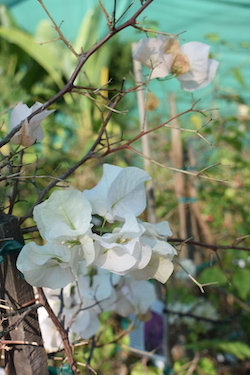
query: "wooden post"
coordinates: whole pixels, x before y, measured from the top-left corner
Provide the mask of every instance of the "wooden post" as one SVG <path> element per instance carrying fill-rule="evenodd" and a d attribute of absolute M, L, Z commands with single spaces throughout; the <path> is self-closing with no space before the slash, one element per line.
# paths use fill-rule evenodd
<path fill-rule="evenodd" d="M 203 242 L 212 243 L 212 235 L 209 227 L 203 219 L 200 210 L 197 198 L 197 193 L 193 178 L 183 174 L 179 173 L 175 175 L 175 192 L 178 199 L 178 205 L 180 221 L 180 237 L 185 239 L 193 237 L 198 241 Z M 172 164 L 175 168 L 184 169 L 187 161 L 189 166 L 195 168 L 196 162 L 195 155 L 190 142 L 186 144 L 185 151 L 181 137 L 181 133 L 179 129 L 179 124 L 177 118 L 171 122 L 173 126 L 172 133 L 171 158 Z M 188 258 L 194 260 L 196 265 L 207 259 L 208 251 L 203 252 L 199 247 L 196 247 L 187 243 L 181 252 L 180 257 L 183 258 Z M 170 113 L 171 117 L 176 116 L 175 98 L 173 94 L 170 94 L 169 100 L 170 104 Z"/>
<path fill-rule="evenodd" d="M 7 319 L 3 321 L 3 331 L 0 343 L 3 344 L 5 340 L 9 340 L 7 346 L 9 350 L 5 350 L 6 356 L 6 367 L 5 369 L 6 375 L 48 375 L 47 355 L 44 349 L 36 309 L 32 309 L 28 307 L 26 312 L 23 308 L 20 312 L 16 311 L 35 300 L 33 289 L 21 276 L 16 267 L 17 252 L 9 255 L 5 255 L 3 261 L 0 265 L 0 280 L 1 304 L 7 307 L 1 309 L 1 314 L 9 315 Z M 18 220 L 15 216 L 5 214 L 0 212 L 0 249 L 5 242 L 12 238 L 22 244 L 23 241 Z"/>
<path fill-rule="evenodd" d="M 182 173 L 175 173 L 174 178 L 175 183 L 174 185 L 175 193 L 178 200 L 178 204 L 179 218 L 180 222 L 179 225 L 180 229 L 179 234 L 181 238 L 186 239 L 189 237 L 188 229 L 190 225 L 189 220 L 189 214 L 188 205 L 183 202 L 183 199 L 186 195 L 186 176 Z M 184 154 L 182 141 L 181 136 L 181 131 L 177 128 L 180 128 L 178 120 L 174 118 L 171 122 L 173 127 L 171 130 L 171 134 L 172 138 L 171 143 L 171 152 L 170 154 L 171 158 L 172 166 L 181 170 L 184 168 Z M 170 93 L 169 97 L 170 109 L 170 118 L 175 117 L 177 113 L 176 108 L 175 98 L 173 93 Z M 188 250 L 191 246 L 188 244 L 184 244 L 180 254 L 180 258 L 188 258 Z"/>

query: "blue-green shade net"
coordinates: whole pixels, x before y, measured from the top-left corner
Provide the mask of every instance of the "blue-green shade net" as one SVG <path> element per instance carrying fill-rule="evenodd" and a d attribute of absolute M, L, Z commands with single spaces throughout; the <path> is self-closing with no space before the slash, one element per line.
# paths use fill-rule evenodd
<path fill-rule="evenodd" d="M 0 263 L 3 261 L 4 257 L 4 255 L 9 255 L 11 254 L 20 252 L 20 251 L 24 245 L 15 240 L 7 240 L 4 244 L 0 250 Z"/>

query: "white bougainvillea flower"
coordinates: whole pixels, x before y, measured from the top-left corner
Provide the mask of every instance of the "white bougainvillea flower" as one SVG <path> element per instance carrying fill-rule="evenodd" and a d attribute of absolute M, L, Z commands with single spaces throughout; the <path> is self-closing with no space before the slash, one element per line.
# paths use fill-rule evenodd
<path fill-rule="evenodd" d="M 72 325 L 71 328 L 72 333 L 76 336 L 74 337 L 77 338 L 87 339 L 91 337 L 96 334 L 100 326 L 100 322 L 98 314 L 95 310 L 86 308 L 85 310 L 79 311 L 79 312 L 74 320 Z M 93 300 L 93 304 L 96 303 Z"/>
<path fill-rule="evenodd" d="M 213 59 L 209 59 L 209 52 L 210 46 L 199 42 L 190 42 L 185 44 L 180 47 L 177 39 L 173 37 L 166 37 L 162 35 L 157 35 L 157 38 L 142 39 L 137 44 L 133 54 L 134 59 L 139 61 L 149 68 L 152 68 L 152 74 L 150 78 L 165 77 L 170 73 L 172 74 L 180 81 L 182 89 L 189 91 L 194 91 L 206 86 L 211 83 L 215 76 L 218 66 L 218 62 Z"/>
<path fill-rule="evenodd" d="M 147 311 L 152 303 L 156 300 L 156 296 L 153 284 L 145 281 L 136 281 L 129 276 L 124 278 L 99 269 L 92 269 L 93 275 L 81 275 L 78 280 L 66 286 L 63 290 L 59 289 L 52 290 L 45 288 L 44 291 L 50 305 L 57 316 L 63 317 L 62 323 L 68 332 L 69 341 L 72 342 L 79 338 L 83 339 L 87 339 L 96 334 L 100 326 L 100 322 L 99 318 L 101 313 L 107 311 L 115 311 L 123 316 L 127 316 L 132 313 L 139 315 L 144 315 Z M 45 347 L 49 352 L 60 350 L 63 346 L 62 339 L 52 323 L 45 309 L 41 307 L 38 311 L 40 325 Z"/>
<path fill-rule="evenodd" d="M 160 78 L 165 77 L 169 74 L 169 70 L 171 66 L 172 60 L 172 55 L 164 53 L 164 44 L 160 38 L 146 38 L 141 40 L 133 47 L 133 58 L 138 61 L 139 61 L 148 68 L 152 70 L 150 77 L 151 79 L 156 78 Z"/>
<path fill-rule="evenodd" d="M 79 190 L 73 189 L 71 190 L 62 190 L 54 191 L 47 200 L 35 207 L 33 215 L 42 237 L 48 242 L 53 241 L 60 243 L 64 241 L 71 240 L 87 233 L 91 226 L 90 222 L 91 220 L 91 205 L 85 196 Z"/>
<path fill-rule="evenodd" d="M 10 120 L 10 128 L 11 130 L 21 123 L 21 121 L 25 120 L 20 130 L 16 133 L 14 135 L 11 139 L 11 143 L 17 145 L 21 145 L 25 147 L 31 146 L 37 141 L 41 141 L 44 137 L 43 129 L 40 125 L 40 122 L 49 115 L 56 110 L 45 110 L 40 113 L 36 115 L 28 122 L 27 117 L 29 116 L 43 105 L 42 103 L 36 102 L 33 106 L 29 108 L 25 103 L 19 102 L 13 109 L 11 113 Z"/>
<path fill-rule="evenodd" d="M 53 192 L 48 199 L 34 208 L 34 219 L 36 222 L 41 235 L 48 243 L 65 244 L 74 253 L 78 252 L 87 263 L 88 266 L 94 261 L 95 255 L 95 251 L 93 241 L 91 237 L 92 234 L 91 229 L 91 206 L 86 197 L 79 191 L 74 189 L 72 190 L 62 190 Z M 79 256 L 77 261 L 81 261 L 81 257 Z"/>
<path fill-rule="evenodd" d="M 163 221 L 163 222 L 152 224 L 153 223 L 143 222 L 142 224 L 146 230 L 145 229 L 144 236 L 146 236 L 160 239 L 165 238 L 172 235 L 172 232 L 167 221 Z"/>
<path fill-rule="evenodd" d="M 151 258 L 147 265 L 143 268 L 136 271 L 132 270 L 130 273 L 136 280 L 140 280 L 155 279 L 163 283 L 165 283 L 171 275 L 173 271 L 174 267 L 172 262 L 173 258 L 177 253 L 174 247 L 170 245 L 167 241 L 167 236 L 172 235 L 168 222 L 167 221 L 155 224 L 146 223 L 142 223 L 146 230 L 140 238 L 140 242 L 145 245 L 147 245 L 152 249 L 152 253 Z"/>
<path fill-rule="evenodd" d="M 93 189 L 84 191 L 83 193 L 87 198 L 91 204 L 93 214 L 97 214 L 101 216 L 109 222 L 114 222 L 114 220 L 124 221 L 125 214 L 132 214 L 136 216 L 140 215 L 146 208 L 146 195 L 144 183 L 152 178 L 144 171 L 135 167 L 129 167 L 123 168 L 107 164 L 103 164 L 103 175 L 100 181 Z"/>
<path fill-rule="evenodd" d="M 116 289 L 117 291 L 117 298 L 116 305 L 114 309 L 118 314 L 124 317 L 128 317 L 130 314 L 143 315 L 147 312 L 150 307 L 157 298 L 155 292 L 154 285 L 147 281 L 138 281 L 127 275 L 121 279 Z"/>
<path fill-rule="evenodd" d="M 209 52 L 210 46 L 203 43 L 197 42 L 190 42 L 181 46 L 179 53 L 175 57 L 172 64 L 171 69 L 171 73 L 175 75 L 178 80 L 180 81 L 182 89 L 189 91 L 194 91 L 206 86 L 211 83 L 215 76 L 217 68 L 219 63 L 213 59 L 209 59 Z"/>
<path fill-rule="evenodd" d="M 151 240 L 144 238 L 143 237 L 143 241 L 147 244 L 152 246 L 152 255 L 150 260 L 146 266 L 142 269 L 135 271 L 130 272 L 131 276 L 133 276 L 136 280 L 140 280 L 155 279 L 163 283 L 167 281 L 171 275 L 173 271 L 174 267 L 172 262 L 174 255 L 177 255 L 175 248 L 165 241 Z"/>
<path fill-rule="evenodd" d="M 76 291 L 78 291 L 78 296 L 75 301 L 76 305 L 80 308 L 79 314 L 75 315 L 73 323 L 70 329 L 76 337 L 79 337 L 83 339 L 87 339 L 92 336 L 98 331 L 100 324 L 99 317 L 102 312 L 113 310 L 117 299 L 116 292 L 114 285 L 118 283 L 120 277 L 116 275 L 113 275 L 106 271 L 92 268 L 93 275 L 80 275 L 77 281 L 77 286 Z"/>
<path fill-rule="evenodd" d="M 140 244 L 140 238 L 145 229 L 137 220 L 133 215 L 126 215 L 125 220 L 126 220 L 123 226 L 115 229 L 113 233 L 107 233 L 102 236 L 94 235 L 93 237 L 95 240 L 96 257 L 94 264 L 99 267 L 120 275 L 124 275 L 134 270 L 144 268 L 148 263 L 151 257 L 152 249 L 146 244 Z"/>
<path fill-rule="evenodd" d="M 105 270 L 92 268 L 93 273 L 96 272 L 96 274 L 92 275 L 82 275 L 78 278 L 77 283 L 81 305 L 82 309 L 86 310 L 90 310 L 96 313 L 94 314 L 99 314 L 105 311 L 109 311 L 113 310 L 115 303 L 117 299 L 116 293 L 115 286 L 120 280 L 120 276 L 111 273 Z"/>
<path fill-rule="evenodd" d="M 75 279 L 75 276 L 72 271 L 71 260 L 71 255 L 67 247 L 54 244 L 46 244 L 42 246 L 37 245 L 35 242 L 29 242 L 28 244 L 24 245 L 17 259 L 17 267 L 23 274 L 27 282 L 32 285 L 38 287 L 48 287 L 52 289 L 60 288 L 64 287 Z"/>

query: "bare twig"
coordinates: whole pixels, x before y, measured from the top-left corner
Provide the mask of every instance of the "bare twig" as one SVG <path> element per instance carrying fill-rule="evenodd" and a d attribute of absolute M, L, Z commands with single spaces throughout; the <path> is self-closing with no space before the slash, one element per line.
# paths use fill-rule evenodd
<path fill-rule="evenodd" d="M 65 353 L 68 361 L 74 374 L 75 374 L 79 373 L 77 369 L 76 363 L 73 357 L 72 351 L 69 342 L 68 336 L 66 331 L 60 323 L 54 312 L 50 306 L 44 292 L 42 288 L 37 288 L 37 289 L 41 304 L 43 305 L 47 312 L 49 316 L 59 333 L 62 339 L 64 346 Z"/>
<path fill-rule="evenodd" d="M 192 240 L 192 239 L 185 240 L 183 239 L 173 238 L 169 238 L 168 241 L 171 242 L 178 243 L 182 243 L 184 242 L 205 248 L 209 249 L 215 252 L 218 250 L 233 250 L 246 251 L 250 251 L 250 247 L 237 246 L 233 244 L 231 245 L 216 245 L 204 243 Z"/>
<path fill-rule="evenodd" d="M 100 157 L 99 155 L 95 155 L 95 150 L 100 143 L 105 132 L 106 127 L 113 113 L 112 108 L 115 108 L 119 102 L 125 94 L 126 93 L 121 93 L 116 96 L 116 97 L 114 101 L 110 104 L 110 108 L 111 108 L 108 112 L 103 122 L 102 127 L 96 139 L 91 147 L 84 157 L 81 159 L 71 167 L 65 172 L 58 177 L 58 179 L 64 180 L 70 176 L 77 168 L 83 164 L 88 160 L 94 157 Z M 26 214 L 20 219 L 20 223 L 23 223 L 27 218 L 32 216 L 33 210 L 36 205 L 40 203 L 48 192 L 56 185 L 57 181 L 58 180 L 52 180 L 46 187 L 46 188 L 41 191 L 36 201 L 30 208 Z"/>
<path fill-rule="evenodd" d="M 93 46 L 90 50 L 86 52 L 82 52 L 78 59 L 78 63 L 74 71 L 65 86 L 55 95 L 46 102 L 38 109 L 31 114 L 31 115 L 27 117 L 28 122 L 36 115 L 42 112 L 65 95 L 66 93 L 70 93 L 74 87 L 74 83 L 80 72 L 83 66 L 92 55 L 103 45 L 117 34 L 128 27 L 133 26 L 136 24 L 137 17 L 155 0 L 147 0 L 134 14 L 131 18 L 118 27 L 113 29 L 100 41 Z M 8 135 L 0 141 L 0 148 L 9 142 L 12 137 L 21 129 L 22 125 L 26 119 L 23 121 L 10 131 Z M 40 4 L 43 0 L 39 0 Z"/>
<path fill-rule="evenodd" d="M 23 321 L 26 317 L 32 310 L 36 309 L 42 305 L 38 304 L 35 304 L 33 305 L 20 310 L 24 312 L 22 312 L 20 318 L 17 319 L 16 322 L 3 329 L 4 330 L 0 332 L 0 338 L 4 337 L 6 335 L 13 330 L 17 329 L 17 328 Z M 14 313 L 8 313 L 9 315 L 7 316 L 13 315 L 17 315 L 15 314 L 20 313 L 20 311 L 19 309 L 15 311 L 12 312 Z M 2 315 L 5 316 L 5 314 Z"/>
<path fill-rule="evenodd" d="M 60 38 L 58 39 L 62 40 L 69 50 L 78 58 L 80 56 L 77 53 L 65 37 L 58 26 L 57 25 L 53 18 L 44 4 L 42 0 L 38 0 L 38 1 L 41 5 L 44 10 L 50 19 L 53 24 L 56 31 L 59 35 Z"/>
<path fill-rule="evenodd" d="M 220 165 L 220 163 L 215 164 L 217 165 L 212 165 L 207 167 L 203 170 L 195 172 L 188 171 L 183 169 L 176 168 L 164 165 L 165 164 L 160 163 L 153 159 L 148 157 L 137 150 L 130 146 L 126 144 L 118 147 L 118 148 L 122 149 L 125 148 L 149 160 L 154 164 L 166 169 L 168 169 L 175 172 L 181 173 L 192 176 L 197 178 L 201 178 L 209 180 L 216 181 L 222 183 L 227 183 L 227 181 L 218 179 L 211 177 L 208 176 L 200 173 L 204 172 L 203 171 L 218 165 Z M 112 150 L 111 150 L 111 152 L 115 152 Z"/>

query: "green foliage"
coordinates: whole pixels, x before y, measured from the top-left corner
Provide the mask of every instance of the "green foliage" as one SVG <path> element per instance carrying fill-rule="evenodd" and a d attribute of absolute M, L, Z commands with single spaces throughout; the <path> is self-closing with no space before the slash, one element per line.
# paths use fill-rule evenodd
<path fill-rule="evenodd" d="M 236 290 L 237 294 L 241 299 L 245 300 L 250 297 L 250 282 L 249 284 L 250 276 L 250 266 L 247 270 L 247 268 L 243 269 L 239 269 L 235 271 L 232 277 L 232 284 Z"/>
<path fill-rule="evenodd" d="M 145 366 L 141 363 L 137 363 L 133 368 L 131 372 L 131 375 L 161 375 L 161 370 L 151 366 L 147 366 L 145 369 Z"/>
<path fill-rule="evenodd" d="M 231 342 L 219 342 L 218 345 L 218 349 L 222 350 L 222 351 L 231 353 L 232 354 L 239 359 L 242 360 L 248 359 L 250 355 L 250 348 L 249 346 L 242 342 L 233 342 L 229 341 Z"/>
<path fill-rule="evenodd" d="M 242 74 L 241 69 L 237 67 L 233 67 L 235 68 L 232 68 L 232 72 L 234 77 L 237 81 L 242 87 L 246 87 L 243 75 Z"/>
<path fill-rule="evenodd" d="M 209 350 L 209 349 L 215 352 L 217 351 L 218 352 L 229 353 L 233 355 L 240 360 L 244 360 L 248 358 L 249 358 L 250 352 L 250 346 L 242 342 L 236 341 L 228 341 L 218 340 L 220 339 L 214 340 L 215 339 L 211 340 L 203 340 L 198 342 L 200 343 L 195 343 L 187 345 L 187 348 L 191 349 L 201 350 L 205 350 L 203 349 Z"/>
<path fill-rule="evenodd" d="M 35 43 L 34 39 L 29 35 L 19 29 L 0 28 L 0 37 L 3 38 L 9 42 L 15 44 L 19 47 L 31 57 L 45 70 L 46 70 L 54 82 L 56 83 L 59 88 L 63 88 L 63 82 L 61 78 L 56 69 L 60 65 L 60 61 L 53 58 L 49 52 L 48 54 L 45 46 L 41 54 L 41 47 Z"/>
<path fill-rule="evenodd" d="M 227 278 L 226 278 L 225 274 L 222 269 L 218 267 L 212 266 L 213 267 L 206 268 L 201 274 L 198 279 L 201 284 L 206 283 L 211 283 L 213 282 L 218 283 L 219 286 L 224 285 L 222 286 L 226 286 L 228 282 Z"/>

